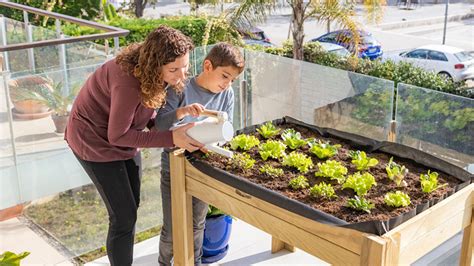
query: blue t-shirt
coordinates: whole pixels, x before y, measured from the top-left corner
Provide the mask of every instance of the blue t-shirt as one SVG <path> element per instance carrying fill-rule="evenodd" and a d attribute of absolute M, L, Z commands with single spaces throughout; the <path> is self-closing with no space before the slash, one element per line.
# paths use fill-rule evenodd
<path fill-rule="evenodd" d="M 199 121 L 208 118 L 205 116 L 201 116 L 197 117 L 187 116 L 180 120 L 177 119 L 176 112 L 177 108 L 183 107 L 190 104 L 199 103 L 209 110 L 223 111 L 227 113 L 230 121 L 232 123 L 234 104 L 234 93 L 232 87 L 229 88 L 219 93 L 213 93 L 199 86 L 194 76 L 186 85 L 182 93 L 178 94 L 174 89 L 168 89 L 166 98 L 166 102 L 164 106 L 157 110 L 157 115 L 155 119 L 155 126 L 159 131 L 168 130 L 176 125 Z M 165 149 L 165 151 L 162 155 L 162 167 L 165 169 L 169 169 L 168 156 L 169 149 Z"/>

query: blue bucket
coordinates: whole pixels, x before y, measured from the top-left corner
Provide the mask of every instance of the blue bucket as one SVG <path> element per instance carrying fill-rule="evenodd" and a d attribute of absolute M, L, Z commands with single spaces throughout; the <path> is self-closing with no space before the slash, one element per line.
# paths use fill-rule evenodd
<path fill-rule="evenodd" d="M 207 264 L 216 262 L 223 258 L 227 254 L 228 248 L 228 244 L 230 237 L 232 226 L 232 217 L 228 215 L 221 215 L 219 216 L 206 218 L 205 231 L 204 229 L 203 251 L 202 262 Z"/>

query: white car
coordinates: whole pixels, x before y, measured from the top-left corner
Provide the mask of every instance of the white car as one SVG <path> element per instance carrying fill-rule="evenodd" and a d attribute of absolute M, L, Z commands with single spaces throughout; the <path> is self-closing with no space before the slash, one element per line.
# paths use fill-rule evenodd
<path fill-rule="evenodd" d="M 451 79 L 456 82 L 470 79 L 474 79 L 474 55 L 467 51 L 455 47 L 444 45 L 426 45 L 418 48 L 397 54 L 391 55 L 387 55 L 385 59 L 390 59 L 396 62 L 401 61 L 409 62 L 426 70 L 435 72 L 447 79 Z"/>
<path fill-rule="evenodd" d="M 336 54 L 343 57 L 351 55 L 350 54 L 350 52 L 344 47 L 336 44 L 323 42 L 317 42 L 325 51 Z"/>

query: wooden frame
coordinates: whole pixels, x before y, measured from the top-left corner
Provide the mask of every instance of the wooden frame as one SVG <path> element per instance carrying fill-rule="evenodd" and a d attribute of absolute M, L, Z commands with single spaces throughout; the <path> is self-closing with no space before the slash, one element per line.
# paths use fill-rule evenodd
<path fill-rule="evenodd" d="M 320 223 L 301 216 L 245 193 L 219 181 L 203 173 L 190 164 L 185 158 L 183 150 L 179 150 L 171 153 L 171 177 L 174 265 L 194 265 L 193 245 L 192 206 L 192 197 L 198 198 L 272 235 L 272 251 L 277 251 L 283 248 L 291 249 L 297 247 L 329 263 L 336 265 L 389 265 L 408 264 L 418 259 L 460 231 L 464 229 L 460 265 L 471 265 L 472 259 L 474 237 L 473 218 L 473 210 L 474 184 L 469 185 L 448 198 L 383 235 L 379 236 Z"/>

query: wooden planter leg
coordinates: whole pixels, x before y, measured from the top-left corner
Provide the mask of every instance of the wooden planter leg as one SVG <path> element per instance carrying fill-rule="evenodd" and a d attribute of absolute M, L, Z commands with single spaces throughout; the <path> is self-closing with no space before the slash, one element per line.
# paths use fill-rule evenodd
<path fill-rule="evenodd" d="M 461 250 L 460 264 L 458 265 L 471 265 L 472 261 L 473 253 L 474 231 L 474 225 L 473 227 L 474 219 L 474 212 L 471 216 L 471 223 L 464 230 L 463 234 L 463 238 Z"/>
<path fill-rule="evenodd" d="M 170 154 L 171 197 L 172 221 L 174 265 L 181 266 L 194 265 L 193 234 L 192 203 L 192 196 L 187 194 L 185 188 L 185 165 L 184 150 L 178 150 Z"/>
<path fill-rule="evenodd" d="M 371 235 L 367 235 L 364 240 L 362 247 L 360 261 L 360 265 L 398 265 L 398 253 L 393 251 L 387 250 L 387 248 L 392 240 L 387 240 L 383 238 Z"/>
<path fill-rule="evenodd" d="M 271 252 L 272 254 L 277 252 L 283 249 L 285 249 L 291 252 L 294 252 L 295 250 L 294 246 L 282 241 L 279 239 L 273 236 L 272 237 L 272 243 Z"/>

